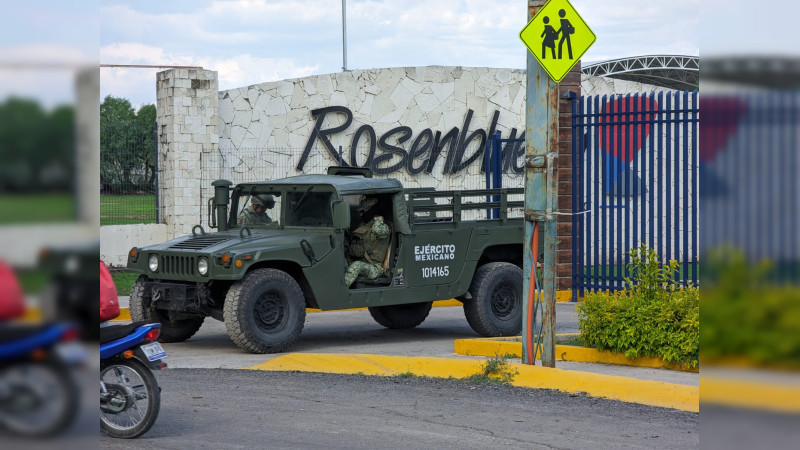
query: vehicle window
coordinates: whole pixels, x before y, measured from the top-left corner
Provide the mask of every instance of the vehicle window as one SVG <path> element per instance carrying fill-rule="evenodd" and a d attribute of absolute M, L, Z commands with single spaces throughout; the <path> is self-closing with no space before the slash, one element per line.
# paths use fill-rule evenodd
<path fill-rule="evenodd" d="M 255 192 L 251 194 L 244 193 L 240 196 L 238 201 L 237 224 L 239 226 L 279 228 L 280 224 L 281 198 L 280 192 Z"/>
<path fill-rule="evenodd" d="M 329 192 L 314 192 L 313 187 L 302 189 L 296 192 L 286 193 L 287 211 L 286 226 L 329 227 L 333 226 L 331 211 L 331 204 L 332 194 Z"/>

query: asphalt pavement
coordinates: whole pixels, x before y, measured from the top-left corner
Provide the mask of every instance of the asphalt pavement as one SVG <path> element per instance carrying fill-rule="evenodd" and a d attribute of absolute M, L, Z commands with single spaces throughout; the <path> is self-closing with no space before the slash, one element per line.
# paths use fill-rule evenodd
<path fill-rule="evenodd" d="M 310 373 L 204 369 L 170 369 L 157 373 L 162 390 L 162 410 L 151 432 L 135 440 L 118 440 L 102 436 L 100 448 L 210 448 L 345 448 L 349 449 L 404 448 L 480 449 L 493 448 L 696 448 L 699 444 L 699 414 L 542 390 L 524 389 L 511 386 L 473 383 L 457 380 Z"/>

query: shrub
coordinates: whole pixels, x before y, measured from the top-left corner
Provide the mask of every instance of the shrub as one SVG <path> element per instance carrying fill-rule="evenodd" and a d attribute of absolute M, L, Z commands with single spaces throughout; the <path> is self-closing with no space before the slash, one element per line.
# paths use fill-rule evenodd
<path fill-rule="evenodd" d="M 679 264 L 674 260 L 665 265 L 661 263 L 655 251 L 643 246 L 630 252 L 631 262 L 627 266 L 632 278 L 626 278 L 626 287 L 623 291 L 590 293 L 577 308 L 579 320 L 580 339 L 583 344 L 602 350 L 607 349 L 614 353 L 624 353 L 626 357 L 656 356 L 669 363 L 684 364 L 690 367 L 697 367 L 699 360 L 699 292 L 695 286 L 684 287 L 673 281 Z"/>
<path fill-rule="evenodd" d="M 748 263 L 742 251 L 729 248 L 721 248 L 709 253 L 703 283 L 702 338 L 703 358 L 710 361 L 743 360 L 754 365 L 795 369 L 800 368 L 800 291 L 797 285 L 797 265 L 788 267 L 788 275 L 781 276 L 781 269 L 768 261 Z"/>

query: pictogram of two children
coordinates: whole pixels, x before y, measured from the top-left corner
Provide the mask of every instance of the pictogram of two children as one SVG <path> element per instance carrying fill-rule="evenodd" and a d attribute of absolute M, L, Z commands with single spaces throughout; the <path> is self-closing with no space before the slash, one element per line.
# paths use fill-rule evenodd
<path fill-rule="evenodd" d="M 561 27 L 558 31 L 549 23 L 550 19 L 546 15 L 543 19 L 545 27 L 541 37 L 545 37 L 542 43 L 542 59 L 546 59 L 546 48 L 550 47 L 552 59 L 562 59 L 563 45 L 566 41 L 569 60 L 573 58 L 570 37 L 570 35 L 575 33 L 575 29 L 568 19 L 565 18 L 567 12 L 563 9 L 559 9 L 559 14 Z M 558 42 L 558 55 L 556 58 L 555 44 L 560 34 L 561 36 Z"/>

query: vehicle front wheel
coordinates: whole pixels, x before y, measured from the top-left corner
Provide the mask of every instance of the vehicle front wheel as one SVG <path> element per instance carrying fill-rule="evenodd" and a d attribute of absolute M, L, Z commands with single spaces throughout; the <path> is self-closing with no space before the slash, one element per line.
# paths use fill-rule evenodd
<path fill-rule="evenodd" d="M 161 332 L 158 340 L 165 343 L 182 342 L 190 338 L 199 330 L 203 323 L 205 318 L 201 316 L 187 319 L 175 320 L 169 320 L 165 313 L 160 312 L 151 304 L 145 305 L 145 285 L 149 280 L 145 275 L 141 275 L 136 281 L 131 289 L 129 301 L 129 308 L 132 321 L 145 321 L 151 323 L 162 323 Z"/>
<path fill-rule="evenodd" d="M 112 437 L 129 439 L 139 437 L 148 431 L 155 422 L 160 410 L 160 389 L 151 370 L 138 360 L 134 359 L 119 359 L 111 362 L 103 363 L 99 379 L 105 388 L 105 392 L 101 392 L 101 430 Z"/>
<path fill-rule="evenodd" d="M 522 270 L 517 266 L 509 263 L 499 262 L 483 264 L 476 271 L 469 290 L 473 298 L 464 302 L 464 312 L 470 326 L 479 334 L 486 337 L 515 336 L 521 334 L 523 302 L 522 304 L 523 281 Z"/>
<path fill-rule="evenodd" d="M 424 302 L 418 303 L 370 307 L 368 309 L 372 317 L 378 324 L 391 329 L 408 329 L 413 328 L 421 324 L 429 314 L 432 306 L 432 302 Z"/>
<path fill-rule="evenodd" d="M 229 336 L 238 347 L 253 353 L 277 353 L 285 351 L 294 343 L 303 328 L 306 314 L 304 296 L 298 283 L 288 273 L 275 269 L 256 269 L 249 273 L 241 280 L 233 284 L 228 291 L 224 307 L 224 321 Z"/>

